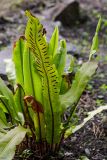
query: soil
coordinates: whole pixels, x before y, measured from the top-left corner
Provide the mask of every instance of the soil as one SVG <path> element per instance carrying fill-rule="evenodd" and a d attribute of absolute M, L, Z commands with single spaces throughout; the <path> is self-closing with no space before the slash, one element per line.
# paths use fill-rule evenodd
<path fill-rule="evenodd" d="M 81 10 L 81 14 L 85 15 L 87 14 L 89 18 L 87 22 L 83 24 L 79 24 L 72 27 L 73 28 L 63 27 L 60 23 L 60 33 L 61 37 L 64 37 L 67 41 L 69 53 L 74 55 L 77 59 L 78 63 L 88 60 L 89 51 L 91 44 L 92 38 L 94 34 L 99 14 L 102 14 L 103 20 L 102 25 L 99 36 L 100 37 L 99 42 L 99 50 L 96 55 L 99 60 L 99 67 L 95 76 L 90 82 L 82 96 L 77 108 L 77 115 L 79 118 L 79 124 L 83 119 L 85 117 L 86 113 L 98 107 L 107 103 L 107 62 L 107 58 L 106 54 L 107 50 L 107 39 L 106 35 L 107 31 L 106 27 L 107 25 L 107 4 L 106 0 L 82 0 L 78 2 L 80 2 Z M 107 119 L 107 111 L 98 115 L 85 125 L 85 127 L 80 130 L 69 138 L 64 141 L 61 147 L 60 155 L 56 157 L 51 157 L 48 159 L 79 160 L 107 160 Z M 48 25 L 51 20 L 44 20 L 45 17 L 43 13 L 49 14 L 51 9 L 57 5 L 58 1 L 52 0 L 54 1 L 33 0 L 30 2 L 28 0 L 15 4 L 11 4 L 8 8 L 3 10 L 3 13 L 0 13 L 0 47 L 8 46 L 10 44 L 20 35 L 24 33 L 25 26 L 26 22 L 26 19 L 24 14 L 24 10 L 29 9 L 43 20 L 46 25 L 46 30 L 52 32 L 53 28 L 51 30 Z M 28 160 L 38 159 L 31 156 Z M 24 159 L 22 158 L 15 157 L 15 160 Z M 2 7 L 2 0 L 0 5 Z M 71 45 L 71 47 L 68 46 Z"/>

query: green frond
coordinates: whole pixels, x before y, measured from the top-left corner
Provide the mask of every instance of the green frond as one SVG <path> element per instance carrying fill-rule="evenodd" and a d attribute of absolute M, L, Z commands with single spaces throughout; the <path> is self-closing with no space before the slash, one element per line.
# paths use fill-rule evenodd
<path fill-rule="evenodd" d="M 63 95 L 60 96 L 62 105 L 63 106 L 64 104 L 65 108 L 66 108 L 70 106 L 74 108 L 72 109 L 75 110 L 75 108 L 85 88 L 88 82 L 92 76 L 95 72 L 98 66 L 98 63 L 96 62 L 86 62 L 86 64 L 85 62 L 77 72 L 74 79 L 70 89 Z"/>
<path fill-rule="evenodd" d="M 43 98 L 44 110 L 46 126 L 46 136 L 48 143 L 56 143 L 59 141 L 60 133 L 61 116 L 60 111 L 59 92 L 60 91 L 59 86 L 58 74 L 54 64 L 51 64 L 51 61 L 47 51 L 47 43 L 43 35 L 43 28 L 42 24 L 40 24 L 39 20 L 35 17 L 29 12 L 27 11 L 26 13 L 29 19 L 28 20 L 27 26 L 26 29 L 25 36 L 27 40 L 27 43 L 29 47 L 32 51 L 35 57 L 35 66 L 37 70 L 41 77 L 42 83 L 42 90 Z"/>
<path fill-rule="evenodd" d="M 16 83 L 20 84 L 23 88 L 24 84 L 24 80 L 23 67 L 23 56 L 25 40 L 24 36 L 23 36 L 19 38 L 20 39 L 16 41 L 14 45 L 13 52 L 13 58 L 12 56 L 13 60 L 13 61 L 15 65 L 16 79 Z"/>
<path fill-rule="evenodd" d="M 24 100 L 23 102 L 24 94 L 25 94 L 23 88 L 22 89 L 21 85 L 17 85 L 17 86 L 14 96 L 15 108 L 19 118 L 22 125 L 24 125 L 25 120 L 24 117 L 25 110 L 24 107 Z"/>

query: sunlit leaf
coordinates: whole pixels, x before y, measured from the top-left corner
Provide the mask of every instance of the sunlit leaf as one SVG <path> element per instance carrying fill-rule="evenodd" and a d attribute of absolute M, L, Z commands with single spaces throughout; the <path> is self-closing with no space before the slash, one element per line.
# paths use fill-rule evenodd
<path fill-rule="evenodd" d="M 41 76 L 42 84 L 43 103 L 44 111 L 46 126 L 46 138 L 49 144 L 50 143 L 56 143 L 59 141 L 60 135 L 61 114 L 60 111 L 59 93 L 60 90 L 59 85 L 58 75 L 55 65 L 51 64 L 50 56 L 49 55 L 47 51 L 47 44 L 46 40 L 43 35 L 43 28 L 42 24 L 40 24 L 39 20 L 35 17 L 29 12 L 27 11 L 26 13 L 29 19 L 27 25 L 26 29 L 25 36 L 27 40 L 28 47 L 31 48 L 32 51 L 35 58 L 35 66 L 40 76 Z M 58 105 L 59 107 L 57 107 Z"/>

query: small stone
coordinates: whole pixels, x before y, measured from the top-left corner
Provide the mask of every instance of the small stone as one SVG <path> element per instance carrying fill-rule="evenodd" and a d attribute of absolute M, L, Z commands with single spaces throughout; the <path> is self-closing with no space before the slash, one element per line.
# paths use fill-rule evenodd
<path fill-rule="evenodd" d="M 90 152 L 88 148 L 87 149 L 86 147 L 85 152 L 88 157 L 90 154 Z"/>
<path fill-rule="evenodd" d="M 61 21 L 64 26 L 68 26 L 73 25 L 77 22 L 75 21 L 78 21 L 80 17 L 79 10 L 79 3 L 75 1 L 69 4 L 66 4 L 68 5 L 63 8 L 62 6 L 62 9 L 58 15 L 56 15 L 55 20 L 56 22 L 57 20 Z"/>
<path fill-rule="evenodd" d="M 100 99 L 103 99 L 105 97 L 102 95 L 98 95 L 99 100 Z"/>
<path fill-rule="evenodd" d="M 0 74 L 1 74 L 5 75 L 6 73 L 5 69 L 5 65 L 4 60 L 12 57 L 12 46 L 8 46 L 7 48 L 1 51 L 0 52 Z"/>
<path fill-rule="evenodd" d="M 65 155 L 66 156 L 70 156 L 74 154 L 70 152 L 66 152 Z"/>
<path fill-rule="evenodd" d="M 79 2 L 78 2 L 74 0 L 70 1 L 70 3 L 59 4 L 59 7 L 57 12 L 53 14 L 57 14 L 54 16 L 54 20 L 57 21 L 61 21 L 63 25 L 64 26 L 68 26 L 70 27 L 76 24 L 80 23 L 84 23 L 87 19 L 88 18 L 87 16 L 81 17 L 80 13 L 80 9 Z"/>

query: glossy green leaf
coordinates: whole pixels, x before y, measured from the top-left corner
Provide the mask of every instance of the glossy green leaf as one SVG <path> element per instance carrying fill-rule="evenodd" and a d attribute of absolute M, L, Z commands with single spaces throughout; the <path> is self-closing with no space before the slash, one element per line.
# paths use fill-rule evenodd
<path fill-rule="evenodd" d="M 4 137 L 0 138 L 0 160 L 12 160 L 15 154 L 16 146 L 20 144 L 24 138 L 27 131 L 27 130 L 20 126 L 17 127 L 7 132 L 8 133 L 2 136 Z"/>

